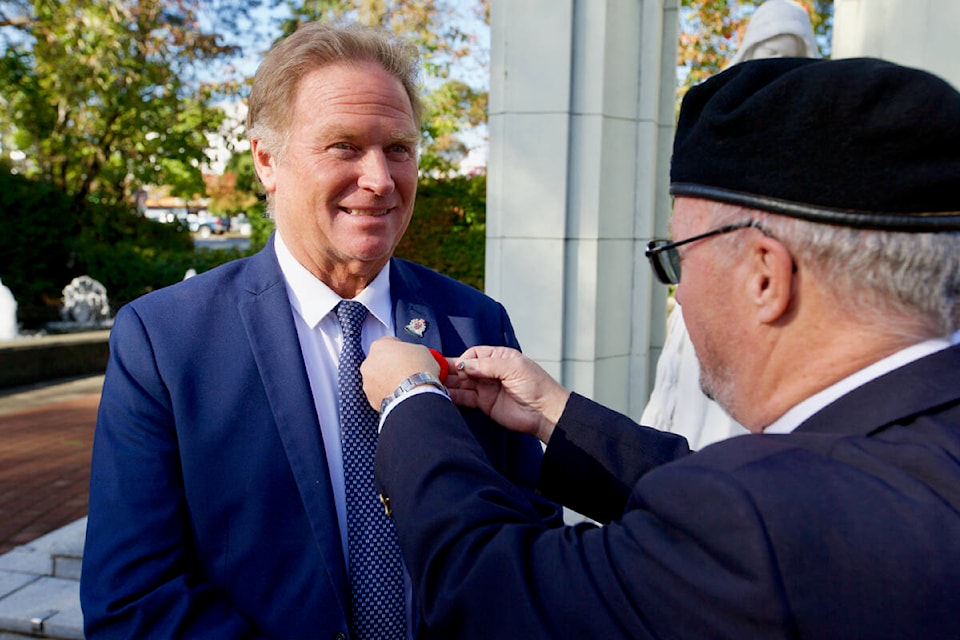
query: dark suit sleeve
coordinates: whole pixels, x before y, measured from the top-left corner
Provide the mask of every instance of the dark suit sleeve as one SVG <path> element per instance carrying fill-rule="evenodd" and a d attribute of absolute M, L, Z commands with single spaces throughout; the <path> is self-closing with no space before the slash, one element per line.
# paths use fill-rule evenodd
<path fill-rule="evenodd" d="M 157 370 L 153 350 L 138 316 L 125 307 L 117 315 L 111 335 L 111 355 L 103 387 L 93 450 L 88 520 L 80 590 L 86 638 L 178 638 L 231 639 L 260 637 L 250 623 L 233 608 L 224 593 L 207 582 L 198 567 L 190 533 L 177 439 L 168 392 Z"/>
<path fill-rule="evenodd" d="M 680 465 L 669 464 L 643 475 L 631 493 L 630 506 L 621 518 L 601 528 L 588 523 L 556 529 L 545 526 L 525 495 L 492 468 L 452 404 L 437 394 L 423 394 L 407 399 L 393 409 L 384 424 L 377 453 L 376 472 L 379 490 L 389 498 L 402 549 L 429 629 L 436 637 L 477 638 L 695 638 L 785 638 L 788 614 L 763 524 L 747 493 L 726 474 L 706 469 L 674 470 Z M 655 444 L 650 432 L 648 446 Z"/>
<path fill-rule="evenodd" d="M 536 438 L 504 429 L 481 411 L 474 409 L 461 409 L 461 413 L 493 466 L 523 492 L 546 523 L 551 526 L 560 526 L 563 522 L 563 510 L 557 502 L 541 494 L 537 488 L 543 454 L 541 443 Z M 495 346 L 505 346 L 521 350 L 506 310 L 497 302 L 485 298 L 484 312 L 488 316 L 482 316 L 477 308 L 477 313 L 480 320 L 476 335 L 455 348 L 461 352 L 469 345 L 485 344 Z"/>
<path fill-rule="evenodd" d="M 684 437 L 640 426 L 625 416 L 574 393 L 570 397 L 544 456 L 537 487 L 543 495 L 599 522 L 608 522 L 622 514 L 632 487 L 646 471 L 692 453 Z"/>

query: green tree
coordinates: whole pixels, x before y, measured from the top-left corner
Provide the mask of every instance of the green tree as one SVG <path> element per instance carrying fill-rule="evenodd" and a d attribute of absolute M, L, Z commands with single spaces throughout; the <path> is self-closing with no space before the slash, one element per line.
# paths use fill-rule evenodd
<path fill-rule="evenodd" d="M 200 28 L 204 12 L 216 3 L 218 10 L 245 14 L 263 0 L 222 0 L 212 3 L 201 0 L 19 0 L 0 3 L 0 102 L 0 129 L 4 156 L 22 174 L 40 178 L 60 188 L 78 206 L 95 194 L 99 200 L 109 202 L 131 201 L 132 194 L 144 184 L 169 184 L 179 193 L 190 195 L 204 190 L 199 166 L 206 160 L 207 132 L 215 131 L 224 116 L 213 104 L 224 95 L 241 89 L 239 79 L 220 76 L 216 82 L 204 80 L 204 69 L 220 60 L 233 59 L 241 53 L 237 46 L 225 44 L 222 34 Z"/>
<path fill-rule="evenodd" d="M 237 201 L 242 201 L 243 206 L 233 208 L 243 212 L 250 220 L 252 226 L 251 241 L 251 248 L 255 250 L 263 247 L 274 229 L 273 221 L 266 216 L 265 195 L 257 177 L 251 153 L 241 153 L 232 155 L 227 165 L 226 169 L 229 174 L 234 176 L 234 193 L 233 198 Z"/>
<path fill-rule="evenodd" d="M 420 182 L 414 216 L 396 251 L 397 256 L 423 264 L 481 290 L 484 290 L 486 175 L 456 176 L 437 179 L 425 178 Z"/>
<path fill-rule="evenodd" d="M 426 95 L 424 101 L 426 110 L 423 135 L 425 140 L 420 160 L 421 170 L 430 175 L 439 176 L 451 174 L 469 151 L 460 136 L 464 128 L 480 126 L 486 124 L 487 91 L 475 88 L 460 80 L 450 79 L 433 91 Z"/>
<path fill-rule="evenodd" d="M 681 0 L 681 28 L 678 46 L 678 64 L 681 71 L 680 95 L 689 87 L 702 81 L 721 70 L 728 59 L 734 55 L 750 17 L 763 0 Z M 809 13 L 821 55 L 828 58 L 833 16 L 833 0 L 797 0 Z"/>
<path fill-rule="evenodd" d="M 113 308 L 147 291 L 179 280 L 188 267 L 199 267 L 194 261 L 193 243 L 189 235 L 177 226 L 157 223 L 134 214 L 130 207 L 105 204 L 83 207 L 78 211 L 60 189 L 49 183 L 15 174 L 0 160 L 0 269 L 3 283 L 10 288 L 18 302 L 18 317 L 25 329 L 35 329 L 58 317 L 61 290 L 75 276 L 87 274 L 106 285 Z"/>

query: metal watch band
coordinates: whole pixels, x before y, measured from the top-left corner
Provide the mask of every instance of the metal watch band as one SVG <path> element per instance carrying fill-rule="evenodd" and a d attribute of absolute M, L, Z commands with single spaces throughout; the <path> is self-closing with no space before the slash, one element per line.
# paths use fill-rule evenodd
<path fill-rule="evenodd" d="M 379 412 L 383 413 L 390 404 L 414 388 L 423 384 L 427 384 L 437 388 L 445 394 L 449 396 L 446 388 L 440 380 L 435 374 L 428 372 L 420 372 L 410 376 L 403 380 L 393 393 L 382 400 Z"/>

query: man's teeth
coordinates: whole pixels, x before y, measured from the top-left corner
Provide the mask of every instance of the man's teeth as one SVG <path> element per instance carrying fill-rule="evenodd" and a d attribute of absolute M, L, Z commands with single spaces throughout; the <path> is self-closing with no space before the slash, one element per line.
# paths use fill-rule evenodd
<path fill-rule="evenodd" d="M 352 216 L 364 216 L 377 217 L 386 215 L 390 209 L 370 210 L 344 209 L 345 212 Z"/>

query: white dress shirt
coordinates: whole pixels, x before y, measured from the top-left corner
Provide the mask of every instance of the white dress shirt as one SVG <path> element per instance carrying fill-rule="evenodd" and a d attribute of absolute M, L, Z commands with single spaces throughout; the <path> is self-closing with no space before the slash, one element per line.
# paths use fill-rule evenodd
<path fill-rule="evenodd" d="M 339 414 L 337 370 L 342 344 L 342 333 L 334 309 L 342 298 L 312 274 L 293 257 L 278 231 L 275 235 L 275 248 L 280 268 L 283 274 L 318 418 L 332 485 L 344 560 L 349 570 L 346 523 L 346 501 Z M 390 283 L 390 262 L 353 300 L 360 302 L 369 310 L 362 328 L 361 340 L 364 353 L 369 353 L 370 344 L 380 337 L 395 335 L 391 306 Z M 408 638 L 413 638 L 412 589 L 409 577 L 404 569 L 407 610 Z"/>
<path fill-rule="evenodd" d="M 781 434 L 790 433 L 813 415 L 842 396 L 876 378 L 921 358 L 951 346 L 951 341 L 944 339 L 932 339 L 905 348 L 858 371 L 800 402 L 789 410 L 763 430 L 763 434 Z"/>

